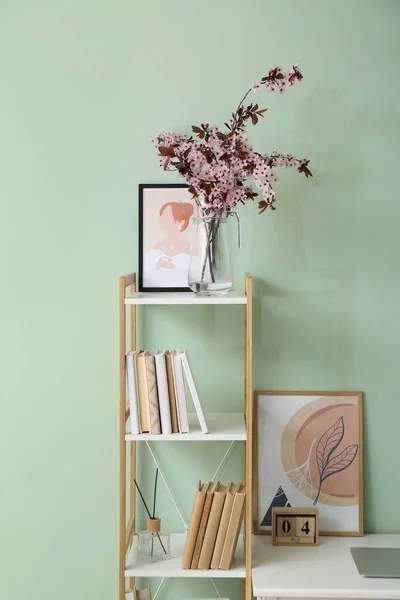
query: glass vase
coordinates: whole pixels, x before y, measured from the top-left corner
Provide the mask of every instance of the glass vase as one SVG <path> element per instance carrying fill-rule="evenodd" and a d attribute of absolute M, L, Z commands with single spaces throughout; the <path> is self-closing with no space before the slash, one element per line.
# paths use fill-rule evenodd
<path fill-rule="evenodd" d="M 228 229 L 228 218 L 233 215 L 237 221 L 238 248 L 240 248 L 240 225 L 238 215 L 233 212 L 227 213 L 223 211 L 217 215 L 193 217 L 193 230 L 190 260 L 188 274 L 188 284 L 191 290 L 199 295 L 223 296 L 232 288 L 234 280 L 231 258 L 231 250 Z"/>
<path fill-rule="evenodd" d="M 161 530 L 161 522 L 159 518 L 155 518 L 153 519 L 147 519 L 147 530 L 138 533 L 138 552 L 140 557 L 149 561 L 157 561 L 171 558 L 170 547 L 170 533 Z"/>

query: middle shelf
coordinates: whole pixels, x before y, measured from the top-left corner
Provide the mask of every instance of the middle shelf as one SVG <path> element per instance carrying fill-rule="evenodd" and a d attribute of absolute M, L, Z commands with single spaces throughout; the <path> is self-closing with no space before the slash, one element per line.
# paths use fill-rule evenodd
<path fill-rule="evenodd" d="M 229 570 L 213 569 L 204 570 L 192 569 L 182 569 L 181 565 L 186 536 L 184 533 L 175 533 L 171 535 L 171 559 L 154 562 L 150 562 L 139 558 L 137 552 L 137 540 L 136 536 L 132 547 L 126 557 L 125 577 L 147 577 L 210 578 L 246 578 L 246 573 L 244 554 L 243 535 L 239 537 L 237 549 L 232 566 Z"/>
<path fill-rule="evenodd" d="M 129 433 L 125 435 L 125 441 L 149 441 L 153 442 L 160 441 L 246 441 L 246 429 L 243 413 L 207 413 L 205 417 L 209 431 L 209 434 L 203 434 L 196 414 L 191 412 L 188 416 L 189 422 L 189 433 L 157 434 L 141 434 L 137 435 Z"/>

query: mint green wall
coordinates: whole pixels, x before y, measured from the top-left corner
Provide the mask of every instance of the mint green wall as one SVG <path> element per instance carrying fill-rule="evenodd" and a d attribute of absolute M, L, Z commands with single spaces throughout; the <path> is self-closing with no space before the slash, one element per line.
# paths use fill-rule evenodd
<path fill-rule="evenodd" d="M 129 1 L 125 0 L 2 0 L 0 7 L 0 74 L 1 324 L 0 347 L 2 413 L 0 499 L 1 528 L 0 597 L 5 599 L 116 600 L 117 571 L 118 473 L 117 276 L 136 268 L 137 183 L 177 181 L 160 170 L 150 140 L 161 128 L 182 131 L 204 119 L 221 124 L 236 105 L 244 90 L 276 63 L 288 67 L 298 61 L 304 73 L 304 82 L 281 97 L 260 92 L 256 99 L 269 110 L 264 121 L 250 133 L 258 151 L 277 149 L 311 157 L 315 177 L 311 181 L 284 170 L 277 186 L 278 211 L 258 216 L 255 205 L 242 210 L 244 248 L 235 263 L 238 286 L 246 269 L 255 276 L 254 388 L 363 390 L 365 394 L 365 525 L 368 532 L 400 532 L 398 501 L 400 490 L 396 458 L 399 453 L 399 258 L 400 254 L 398 186 L 399 128 L 399 2 L 387 0 L 282 0 Z M 242 332 L 241 308 L 160 309 L 141 311 L 141 343 L 188 347 L 206 409 L 241 407 Z M 189 516 L 196 477 L 209 477 L 225 445 L 181 445 L 156 449 L 168 473 L 175 477 L 177 496 Z M 165 524 L 178 531 L 181 524 L 164 492 L 160 489 L 160 512 Z M 222 476 L 241 477 L 241 447 L 236 448 Z M 182 598 L 191 595 L 186 583 L 167 584 L 163 598 Z M 235 582 L 220 587 L 233 600 L 239 597 L 239 585 Z M 152 472 L 148 457 L 141 454 L 141 481 Z M 212 596 L 212 588 L 206 580 L 191 593 Z"/>

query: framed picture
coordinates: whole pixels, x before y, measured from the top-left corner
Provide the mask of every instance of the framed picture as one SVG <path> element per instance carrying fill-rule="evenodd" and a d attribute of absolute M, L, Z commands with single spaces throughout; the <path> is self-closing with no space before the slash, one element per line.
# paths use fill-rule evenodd
<path fill-rule="evenodd" d="M 195 204 L 186 184 L 139 184 L 139 291 L 157 292 L 164 291 L 191 291 L 188 285 L 188 273 L 193 222 L 191 218 L 195 211 Z"/>
<path fill-rule="evenodd" d="M 358 392 L 306 392 L 256 391 L 254 413 L 254 534 L 271 534 L 272 507 L 317 507 L 319 511 L 320 535 L 363 536 L 362 426 L 362 394 Z"/>

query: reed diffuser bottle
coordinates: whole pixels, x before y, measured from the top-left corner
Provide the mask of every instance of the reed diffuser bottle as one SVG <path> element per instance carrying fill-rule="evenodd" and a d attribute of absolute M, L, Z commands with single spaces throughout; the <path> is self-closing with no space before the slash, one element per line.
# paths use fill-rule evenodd
<path fill-rule="evenodd" d="M 139 555 L 147 560 L 153 560 L 170 559 L 170 533 L 161 530 L 161 520 L 158 518 L 149 518 L 147 521 L 147 531 L 143 531 L 138 534 L 138 545 Z"/>
<path fill-rule="evenodd" d="M 143 503 L 149 518 L 147 520 L 147 530 L 142 531 L 137 534 L 138 538 L 138 550 L 140 557 L 150 561 L 154 561 L 171 558 L 170 547 L 170 532 L 161 531 L 161 522 L 160 518 L 155 517 L 158 474 L 157 468 L 155 479 L 153 501 L 153 509 L 152 514 L 149 510 L 142 493 L 136 481 L 135 484 Z"/>

